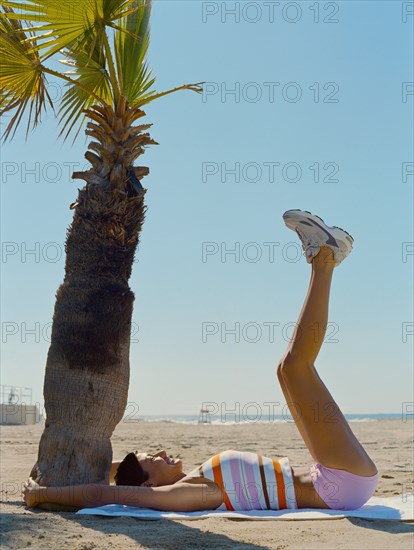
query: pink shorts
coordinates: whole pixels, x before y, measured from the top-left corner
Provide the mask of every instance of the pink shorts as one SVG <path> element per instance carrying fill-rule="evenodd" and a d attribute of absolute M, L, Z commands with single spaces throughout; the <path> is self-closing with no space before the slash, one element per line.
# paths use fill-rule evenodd
<path fill-rule="evenodd" d="M 317 463 L 310 467 L 311 478 L 316 491 L 321 498 L 330 509 L 339 510 L 354 510 L 364 505 L 373 495 L 377 486 L 379 478 L 378 472 L 374 476 L 366 477 L 350 473 L 346 471 L 327 467 Z"/>

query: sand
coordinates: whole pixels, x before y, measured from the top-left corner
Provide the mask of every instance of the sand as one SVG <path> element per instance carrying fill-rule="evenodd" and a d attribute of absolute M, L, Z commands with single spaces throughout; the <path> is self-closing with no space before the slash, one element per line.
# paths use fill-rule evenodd
<path fill-rule="evenodd" d="M 195 548 L 214 549 L 231 548 L 255 550 L 264 549 L 353 549 L 357 550 L 414 549 L 414 523 L 355 519 L 262 522 L 209 519 L 198 521 L 140 521 L 133 518 L 105 518 L 90 516 L 78 516 L 72 513 L 49 513 L 25 508 L 20 495 L 21 487 L 36 459 L 38 443 L 43 427 L 42 423 L 32 426 L 1 426 L 1 432 L 2 548 L 63 549 L 91 550 L 96 549 L 176 549 Z M 174 456 L 182 457 L 186 472 L 218 451 L 230 448 L 240 450 L 261 452 L 268 456 L 288 456 L 293 466 L 310 464 L 312 460 L 293 424 L 285 422 L 276 424 L 194 425 L 172 423 L 122 422 L 113 434 L 114 459 L 122 458 L 127 452 L 138 449 L 152 451 L 164 448 Z M 414 460 L 413 437 L 413 420 L 382 420 L 377 422 L 351 423 L 351 427 L 377 465 L 380 473 L 380 481 L 375 496 L 401 495 L 414 490 L 413 464 Z"/>

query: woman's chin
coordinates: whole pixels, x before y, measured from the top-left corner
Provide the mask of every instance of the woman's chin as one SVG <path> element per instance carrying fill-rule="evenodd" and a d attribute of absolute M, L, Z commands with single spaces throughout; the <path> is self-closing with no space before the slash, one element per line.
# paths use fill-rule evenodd
<path fill-rule="evenodd" d="M 181 465 L 182 467 L 182 460 L 178 458 L 168 458 L 167 464 L 172 467 L 177 467 L 175 466 Z"/>

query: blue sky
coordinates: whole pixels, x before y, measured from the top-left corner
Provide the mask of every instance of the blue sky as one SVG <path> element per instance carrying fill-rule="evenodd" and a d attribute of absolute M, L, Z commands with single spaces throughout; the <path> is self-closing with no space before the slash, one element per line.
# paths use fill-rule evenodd
<path fill-rule="evenodd" d="M 151 173 L 144 181 L 149 208 L 130 285 L 136 295 L 131 361 L 130 414 L 196 414 L 203 402 L 216 402 L 230 410 L 237 404 L 279 402 L 281 411 L 285 402 L 275 376 L 275 367 L 286 346 L 308 286 L 309 267 L 299 254 L 296 236 L 284 226 L 281 216 L 286 209 L 303 208 L 318 214 L 328 223 L 347 228 L 355 238 L 354 252 L 335 272 L 331 303 L 329 336 L 316 364 L 320 375 L 345 413 L 400 412 L 404 403 L 413 403 L 413 174 L 412 2 L 296 2 L 264 3 L 161 1 L 154 3 L 149 63 L 157 77 L 156 87 L 159 91 L 188 82 L 208 82 L 204 96 L 186 91 L 171 95 L 145 108 L 152 135 L 161 145 L 148 149 L 139 163 L 150 167 Z M 81 134 L 76 143 L 58 141 L 57 123 L 50 113 L 26 142 L 23 129 L 2 148 L 2 284 L 2 383 L 33 388 L 33 400 L 42 403 L 42 386 L 55 293 L 64 276 L 63 244 L 79 182 L 70 179 L 71 170 L 84 165 L 85 140 Z M 51 92 L 59 98 L 60 87 L 51 81 Z"/>

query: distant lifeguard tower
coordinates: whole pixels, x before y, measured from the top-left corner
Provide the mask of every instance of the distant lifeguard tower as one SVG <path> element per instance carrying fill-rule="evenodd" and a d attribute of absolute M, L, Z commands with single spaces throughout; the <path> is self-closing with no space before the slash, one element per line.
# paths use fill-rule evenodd
<path fill-rule="evenodd" d="M 41 417 L 38 406 L 36 404 L 32 406 L 32 389 L 30 388 L 2 385 L 0 387 L 1 398 L 0 409 L 0 424 L 5 425 L 30 425 L 38 423 L 40 421 Z"/>
<path fill-rule="evenodd" d="M 207 408 L 209 407 L 202 407 L 200 410 L 198 422 L 200 424 L 211 424 L 211 411 Z"/>

